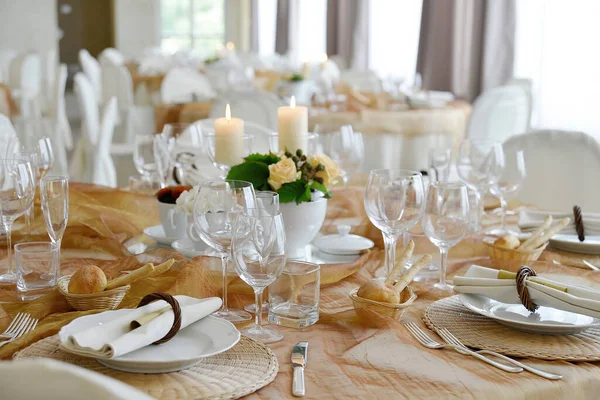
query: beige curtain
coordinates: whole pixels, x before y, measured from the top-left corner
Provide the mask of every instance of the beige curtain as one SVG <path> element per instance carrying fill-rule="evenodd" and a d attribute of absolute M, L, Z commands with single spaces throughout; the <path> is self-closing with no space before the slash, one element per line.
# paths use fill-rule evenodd
<path fill-rule="evenodd" d="M 347 67 L 354 69 L 368 69 L 368 62 L 369 42 L 368 38 L 369 8 L 369 0 L 328 0 L 327 7 L 327 52 L 329 56 L 337 55 L 345 61 Z"/>
<path fill-rule="evenodd" d="M 514 52 L 516 17 L 516 0 L 423 0 L 423 6 L 417 66 L 417 71 L 422 75 L 423 87 L 427 89 L 451 91 L 459 98 L 472 101 L 483 91 L 501 85 L 512 77 L 514 64 Z"/>

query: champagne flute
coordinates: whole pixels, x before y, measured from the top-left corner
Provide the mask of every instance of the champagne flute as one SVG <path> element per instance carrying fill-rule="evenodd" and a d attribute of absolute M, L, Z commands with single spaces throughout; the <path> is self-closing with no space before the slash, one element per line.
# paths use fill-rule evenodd
<path fill-rule="evenodd" d="M 418 223 L 422 215 L 425 197 L 423 183 L 421 174 L 417 171 L 381 169 L 371 171 L 365 192 L 364 203 L 366 212 L 370 220 L 382 233 L 384 240 L 386 277 L 393 270 L 396 257 L 396 245 L 398 237 Z"/>
<path fill-rule="evenodd" d="M 450 183 L 436 182 L 429 186 L 425 210 L 422 222 L 423 231 L 429 240 L 440 249 L 441 258 L 440 277 L 440 281 L 434 285 L 435 288 L 446 291 L 452 290 L 453 286 L 447 283 L 446 278 L 448 250 L 463 239 L 467 232 L 469 223 L 469 208 L 467 188 L 463 183 Z"/>
<path fill-rule="evenodd" d="M 40 179 L 40 184 L 41 206 L 43 213 L 48 234 L 52 242 L 57 245 L 60 254 L 61 243 L 68 222 L 69 200 L 69 187 L 68 178 L 64 176 L 53 176 Z"/>
<path fill-rule="evenodd" d="M 246 335 L 264 343 L 272 343 L 280 340 L 284 337 L 275 330 L 262 327 L 262 294 L 265 288 L 277 279 L 282 272 L 286 262 L 285 251 L 285 235 L 282 216 L 280 212 L 271 215 L 266 209 L 256 208 L 254 209 L 247 209 L 238 215 L 234 224 L 232 244 L 232 252 L 233 264 L 241 279 L 253 288 L 255 293 L 256 309 L 254 325 L 241 331 Z"/>
<path fill-rule="evenodd" d="M 496 184 L 491 186 L 490 191 L 493 195 L 499 199 L 501 204 L 501 229 L 492 229 L 489 233 L 493 235 L 502 236 L 508 234 L 518 235 L 518 232 L 507 230 L 506 225 L 506 218 L 508 211 L 508 201 L 513 200 L 521 189 L 526 176 L 526 172 L 524 154 L 523 150 L 519 150 L 514 152 L 504 152 L 504 162 L 501 174 Z"/>
<path fill-rule="evenodd" d="M 231 257 L 231 247 L 233 232 L 233 226 L 238 214 L 249 208 L 255 208 L 256 203 L 254 189 L 251 183 L 243 181 L 229 180 L 227 181 L 208 181 L 199 184 L 199 190 L 194 202 L 193 213 L 193 225 L 202 240 L 219 253 L 222 262 L 223 284 L 223 304 L 222 309 L 216 312 L 216 316 L 232 321 L 239 322 L 251 319 L 251 315 L 245 311 L 229 309 L 227 298 L 228 274 L 228 264 Z"/>
<path fill-rule="evenodd" d="M 14 283 L 16 280 L 16 275 L 13 270 L 12 251 L 11 233 L 13 222 L 27 211 L 32 205 L 35 193 L 35 181 L 30 162 L 19 159 L 7 159 L 5 160 L 0 160 L 0 165 L 2 181 L 0 183 L 0 209 L 1 219 L 7 235 L 7 256 L 8 268 L 7 273 L 0 275 L 0 283 Z"/>

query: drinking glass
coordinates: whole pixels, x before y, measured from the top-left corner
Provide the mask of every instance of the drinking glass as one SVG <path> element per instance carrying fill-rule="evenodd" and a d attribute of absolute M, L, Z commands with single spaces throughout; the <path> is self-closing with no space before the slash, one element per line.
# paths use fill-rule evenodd
<path fill-rule="evenodd" d="M 171 168 L 169 146 L 168 141 L 162 134 L 154 135 L 153 142 L 153 148 L 154 158 L 156 165 L 156 171 L 159 175 L 161 186 L 167 186 L 170 182 L 171 172 Z"/>
<path fill-rule="evenodd" d="M 60 251 L 57 244 L 49 242 L 29 242 L 25 243 L 15 244 L 16 284 L 18 296 L 21 301 L 30 301 L 43 295 L 56 285 L 59 277 L 60 265 Z"/>
<path fill-rule="evenodd" d="M 326 154 L 333 160 L 337 162 L 341 170 L 344 186 L 347 186 L 350 177 L 353 173 L 357 172 L 364 160 L 364 147 L 362 133 L 354 131 L 352 125 L 328 124 L 316 124 L 314 130 L 318 136 L 319 148 L 319 152 Z"/>
<path fill-rule="evenodd" d="M 483 195 L 498 181 L 504 160 L 503 148 L 499 142 L 469 139 L 465 139 L 461 144 L 457 159 L 457 168 L 460 179 L 471 189 L 475 192 L 479 206 L 478 214 L 483 216 L 484 208 Z M 481 225 L 477 225 L 476 231 L 481 231 Z"/>
<path fill-rule="evenodd" d="M 197 154 L 202 152 L 203 144 L 203 139 L 202 132 L 198 125 L 186 123 L 171 123 L 164 125 L 161 135 L 164 139 L 169 156 L 169 171 L 168 176 L 173 178 L 178 184 L 182 183 L 184 179 L 183 175 L 185 170 L 191 168 L 196 158 Z"/>
<path fill-rule="evenodd" d="M 428 157 L 428 176 L 430 182 L 446 182 L 448 181 L 452 160 L 452 150 L 449 148 L 434 148 L 429 150 Z"/>
<path fill-rule="evenodd" d="M 37 187 L 37 183 L 39 178 L 37 171 L 37 152 L 18 152 L 16 151 L 10 156 L 27 161 L 31 164 L 32 168 L 32 172 L 34 176 L 34 187 Z M 35 206 L 33 201 L 31 207 L 26 210 L 25 214 L 27 234 L 31 236 L 32 229 L 32 225 L 34 220 L 34 210 Z"/>
<path fill-rule="evenodd" d="M 447 261 L 448 250 L 463 239 L 467 232 L 469 223 L 469 206 L 467 188 L 463 183 L 449 183 L 437 182 L 430 185 L 428 192 L 425 210 L 422 223 L 423 230 L 428 239 L 439 248 L 441 257 L 440 276 L 440 281 L 434 285 L 435 288 L 446 291 L 454 287 L 446 282 Z"/>
<path fill-rule="evenodd" d="M 238 214 L 249 208 L 255 208 L 256 203 L 254 189 L 251 183 L 243 181 L 230 180 L 226 181 L 208 181 L 199 184 L 199 190 L 194 202 L 193 213 L 193 225 L 200 238 L 220 255 L 222 263 L 223 281 L 223 304 L 222 309 L 216 312 L 216 316 L 232 321 L 243 321 L 251 319 L 251 315 L 245 311 L 229 309 L 227 299 L 228 271 L 228 263 L 231 257 L 231 246 L 234 222 Z"/>
<path fill-rule="evenodd" d="M 59 253 L 63 236 L 68 222 L 69 202 L 69 182 L 67 176 L 53 176 L 41 178 L 40 185 L 41 205 L 48 234 L 53 244 L 57 245 Z"/>
<path fill-rule="evenodd" d="M 137 134 L 134 138 L 134 150 L 133 159 L 136 170 L 143 176 L 147 176 L 157 171 L 157 168 L 155 160 L 154 143 L 154 135 L 144 134 Z"/>
<path fill-rule="evenodd" d="M 315 133 L 311 133 L 309 132 L 306 137 L 307 139 L 306 154 L 317 154 L 319 146 L 318 141 L 318 135 Z M 268 136 L 269 148 L 271 152 L 276 154 L 279 153 L 279 136 L 278 132 L 271 132 Z"/>
<path fill-rule="evenodd" d="M 258 191 L 255 193 L 256 197 L 256 204 L 257 208 L 264 209 L 272 215 L 275 215 L 279 210 L 279 194 L 275 192 L 269 191 Z M 269 306 L 268 302 L 264 302 L 263 299 L 264 295 L 268 295 L 268 288 L 265 288 L 265 292 L 261 293 L 260 298 L 262 305 L 262 312 L 268 312 L 268 308 Z M 243 306 L 245 310 L 251 313 L 256 313 L 256 308 L 254 303 Z"/>
<path fill-rule="evenodd" d="M 16 280 L 16 275 L 13 270 L 12 255 L 11 230 L 14 221 L 25 213 L 27 209 L 31 207 L 35 193 L 35 181 L 31 165 L 28 161 L 16 159 L 8 159 L 4 160 L 0 160 L 1 179 L 0 184 L 0 211 L 2 223 L 5 229 L 7 237 L 7 258 L 8 266 L 7 273 L 0 275 L 0 283 L 14 283 Z"/>
<path fill-rule="evenodd" d="M 385 248 L 385 263 L 386 277 L 393 270 L 396 257 L 396 245 L 398 237 L 417 224 L 422 215 L 425 197 L 423 183 L 421 174 L 417 171 L 381 169 L 371 171 L 368 180 L 364 200 L 365 210 L 371 222 L 382 231 Z"/>
<path fill-rule="evenodd" d="M 488 232 L 494 235 L 502 236 L 508 233 L 513 234 L 517 234 L 517 232 L 507 230 L 506 225 L 506 218 L 508 205 L 508 201 L 513 200 L 521 189 L 526 176 L 525 160 L 523 151 L 519 150 L 514 152 L 504 152 L 504 164 L 499 178 L 496 184 L 492 185 L 490 189 L 491 193 L 500 200 L 501 206 L 501 228 Z"/>
<path fill-rule="evenodd" d="M 249 134 L 243 134 L 239 141 L 234 145 L 228 141 L 229 137 L 223 137 L 210 132 L 204 134 L 204 140 L 206 144 L 209 158 L 215 167 L 222 170 L 221 179 L 225 179 L 228 173 L 232 167 L 243 162 L 243 158 L 249 155 L 252 151 L 253 140 L 254 136 Z"/>
<path fill-rule="evenodd" d="M 233 229 L 232 250 L 233 265 L 242 280 L 252 287 L 255 293 L 255 324 L 241 331 L 248 336 L 264 343 L 272 343 L 280 340 L 284 337 L 277 331 L 262 327 L 262 294 L 265 288 L 279 277 L 285 265 L 286 260 L 285 253 L 285 235 L 282 216 L 280 212 L 271 215 L 266 209 L 256 208 L 252 209 L 248 208 L 237 216 Z"/>
<path fill-rule="evenodd" d="M 37 153 L 37 164 L 32 166 L 32 168 L 37 168 L 37 171 L 32 171 L 38 175 L 38 180 L 47 175 L 52 168 L 55 160 L 54 151 L 52 144 L 52 138 L 56 133 L 56 123 L 48 119 L 32 119 L 18 118 L 15 122 L 15 126 L 19 139 L 20 145 L 17 151 L 29 152 L 33 152 Z"/>
<path fill-rule="evenodd" d="M 145 176 L 144 175 L 138 176 L 129 176 L 129 189 L 131 192 L 140 193 L 151 195 L 155 195 L 162 187 L 161 179 L 159 173 L 155 171 Z"/>

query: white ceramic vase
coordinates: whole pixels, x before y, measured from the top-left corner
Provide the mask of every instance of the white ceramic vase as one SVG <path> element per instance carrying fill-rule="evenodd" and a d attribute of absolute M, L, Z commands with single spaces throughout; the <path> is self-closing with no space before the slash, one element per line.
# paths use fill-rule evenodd
<path fill-rule="evenodd" d="M 327 206 L 327 199 L 320 198 L 310 202 L 305 202 L 298 205 L 295 202 L 280 204 L 280 210 L 283 217 L 286 237 L 286 256 L 292 260 L 305 257 L 306 247 L 315 237 L 319 231 L 325 219 Z"/>

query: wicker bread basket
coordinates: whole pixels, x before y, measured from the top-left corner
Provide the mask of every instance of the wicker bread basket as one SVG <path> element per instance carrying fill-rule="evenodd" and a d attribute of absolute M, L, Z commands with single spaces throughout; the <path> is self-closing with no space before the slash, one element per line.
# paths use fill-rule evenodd
<path fill-rule="evenodd" d="M 496 264 L 502 264 L 506 262 L 509 264 L 522 265 L 530 262 L 537 261 L 547 246 L 549 242 L 545 242 L 537 248 L 532 250 L 520 251 L 513 249 L 507 249 L 494 245 L 493 240 L 490 238 L 483 241 L 488 248 L 490 257 Z"/>
<path fill-rule="evenodd" d="M 120 304 L 130 287 L 130 285 L 128 285 L 105 291 L 89 294 L 72 294 L 68 292 L 68 287 L 71 276 L 63 276 L 58 281 L 57 285 L 60 292 L 66 299 L 69 305 L 74 309 L 78 311 L 99 310 L 110 310 L 114 309 Z"/>
<path fill-rule="evenodd" d="M 370 318 L 370 312 L 375 312 L 381 315 L 392 318 L 397 320 L 400 319 L 408 307 L 413 304 L 414 301 L 417 297 L 409 286 L 405 289 L 409 292 L 409 298 L 404 302 L 399 304 L 385 303 L 363 298 L 357 295 L 358 288 L 351 291 L 349 295 L 353 302 L 354 308 L 357 315 L 362 318 Z"/>

